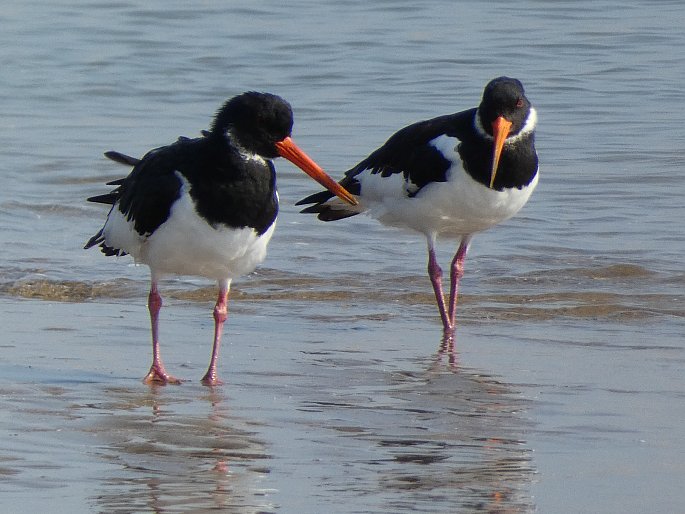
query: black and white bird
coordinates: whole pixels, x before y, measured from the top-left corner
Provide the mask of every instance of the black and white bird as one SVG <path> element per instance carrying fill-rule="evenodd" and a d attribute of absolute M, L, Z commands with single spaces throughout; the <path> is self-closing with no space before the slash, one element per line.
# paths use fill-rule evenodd
<path fill-rule="evenodd" d="M 359 206 L 350 206 L 337 201 L 327 190 L 300 200 L 296 205 L 313 204 L 301 212 L 316 213 L 322 221 L 334 221 L 366 211 L 384 224 L 413 230 L 425 234 L 428 247 L 428 272 L 436 298 L 446 338 L 454 337 L 458 285 L 464 271 L 464 261 L 472 236 L 515 215 L 526 204 L 538 181 L 538 160 L 534 143 L 537 113 L 525 95 L 521 81 L 512 78 L 499 77 L 486 84 L 480 105 L 476 108 L 415 123 L 398 131 L 382 146 L 346 173 L 340 184 L 358 197 Z M 435 247 L 438 237 L 458 238 L 461 242 L 451 263 L 449 300 L 446 304 L 442 286 L 442 271 L 436 259 Z"/>
<path fill-rule="evenodd" d="M 117 187 L 108 194 L 92 197 L 88 201 L 112 205 L 104 225 L 85 245 L 86 249 L 98 245 L 106 256 L 118 256 L 129 254 L 138 262 L 150 266 L 151 284 L 148 301 L 152 332 L 153 361 L 144 383 L 181 383 L 167 372 L 160 357 L 158 319 L 162 301 L 158 288 L 159 278 L 169 274 L 201 276 L 216 280 L 220 289 L 214 310 L 215 330 L 212 354 L 208 369 L 201 382 L 206 385 L 218 385 L 217 364 L 223 325 L 227 317 L 227 302 L 232 279 L 251 272 L 265 258 L 267 245 L 274 231 L 278 210 L 275 169 L 271 159 L 282 155 L 346 202 L 356 204 L 355 198 L 331 178 L 292 141 L 291 136 L 293 117 L 290 105 L 280 97 L 267 93 L 247 92 L 226 102 L 217 113 L 210 130 L 197 138 L 180 138 L 174 143 L 150 151 L 140 160 L 115 152 L 107 152 L 107 156 L 116 161 L 134 166 L 127 178 L 108 183 Z"/>

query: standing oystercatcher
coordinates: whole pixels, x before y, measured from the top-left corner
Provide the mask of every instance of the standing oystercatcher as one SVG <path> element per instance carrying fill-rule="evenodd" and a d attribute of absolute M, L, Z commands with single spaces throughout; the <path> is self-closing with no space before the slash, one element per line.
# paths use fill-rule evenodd
<path fill-rule="evenodd" d="M 480 105 L 476 108 L 412 124 L 395 133 L 386 143 L 346 173 L 340 184 L 359 198 L 358 207 L 351 207 L 333 199 L 333 195 L 324 191 L 301 200 L 297 205 L 314 204 L 301 212 L 316 213 L 322 221 L 332 221 L 355 215 L 366 210 L 384 224 L 411 229 L 425 234 L 428 246 L 428 272 L 435 294 L 446 338 L 454 336 L 458 283 L 463 274 L 465 257 L 473 235 L 513 216 L 524 206 L 538 182 L 538 159 L 534 144 L 534 134 L 537 118 L 536 112 L 525 95 L 520 80 L 500 76 L 486 85 Z M 451 263 L 449 307 L 445 302 L 442 287 L 442 271 L 436 259 L 435 246 L 438 235 L 460 239 L 460 245 Z"/>
<path fill-rule="evenodd" d="M 268 93 L 247 92 L 226 102 L 217 113 L 210 130 L 193 139 L 181 137 L 175 143 L 149 151 L 141 160 L 111 151 L 107 157 L 135 167 L 126 178 L 109 183 L 118 187 L 108 194 L 92 197 L 88 201 L 112 205 L 105 224 L 85 245 L 86 249 L 98 245 L 106 256 L 131 254 L 136 262 L 148 265 L 151 272 L 151 285 L 148 301 L 152 332 L 153 361 L 144 383 L 181 383 L 164 369 L 159 350 L 158 317 L 162 302 L 158 289 L 159 278 L 167 274 L 196 275 L 218 280 L 219 294 L 214 310 L 215 330 L 212 354 L 208 369 L 201 382 L 206 385 L 222 384 L 217 375 L 217 362 L 223 325 L 227 317 L 228 294 L 232 278 L 252 272 L 265 257 L 267 245 L 274 231 L 278 210 L 275 170 L 271 159 L 280 156 L 285 157 L 346 202 L 356 204 L 354 197 L 332 179 L 290 139 L 293 120 L 291 106 L 279 97 Z"/>

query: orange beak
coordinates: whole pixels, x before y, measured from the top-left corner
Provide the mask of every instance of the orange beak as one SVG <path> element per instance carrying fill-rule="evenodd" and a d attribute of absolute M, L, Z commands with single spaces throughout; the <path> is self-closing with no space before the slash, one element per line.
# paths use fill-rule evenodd
<path fill-rule="evenodd" d="M 302 150 L 298 147 L 289 136 L 284 139 L 276 143 L 275 145 L 279 155 L 290 161 L 327 189 L 346 202 L 352 205 L 358 205 L 356 198 L 337 182 L 333 179 Z"/>
<path fill-rule="evenodd" d="M 494 139 L 494 143 L 492 165 L 489 188 L 493 188 L 502 150 L 506 139 L 513 123 L 501 116 L 492 121 L 492 127 Z"/>

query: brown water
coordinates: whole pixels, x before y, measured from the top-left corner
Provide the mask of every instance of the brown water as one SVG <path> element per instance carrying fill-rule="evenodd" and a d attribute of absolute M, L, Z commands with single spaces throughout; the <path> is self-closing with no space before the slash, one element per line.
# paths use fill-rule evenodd
<path fill-rule="evenodd" d="M 12 2 L 3 11 L 0 53 L 4 90 L 0 203 L 0 348 L 0 505 L 5 512 L 458 512 L 627 513 L 683 511 L 685 389 L 683 382 L 685 316 L 683 135 L 681 115 L 685 39 L 680 26 L 685 10 L 679 2 L 536 3 L 478 5 L 338 2 L 270 4 L 240 9 L 153 2 L 143 10 L 132 3 Z M 80 247 L 103 223 L 106 211 L 83 200 L 126 171 L 100 156 L 111 148 L 136 155 L 183 135 L 198 134 L 223 99 L 253 87 L 279 93 L 291 101 L 296 111 L 295 140 L 335 177 L 408 122 L 476 105 L 484 82 L 503 73 L 521 78 L 540 114 L 541 185 L 519 217 L 474 239 L 462 288 L 456 349 L 441 347 L 439 320 L 425 272 L 425 242 L 418 236 L 387 228 L 361 217 L 326 225 L 297 212 L 293 202 L 318 188 L 285 162 L 277 162 L 282 210 L 266 263 L 255 274 L 235 282 L 219 369 L 226 385 L 212 390 L 198 385 L 210 355 L 214 285 L 200 279 L 183 277 L 163 283 L 162 350 L 169 371 L 189 381 L 178 387 L 149 388 L 140 383 L 150 361 L 146 270 Z M 443 242 L 440 257 L 447 263 L 455 245 Z"/>

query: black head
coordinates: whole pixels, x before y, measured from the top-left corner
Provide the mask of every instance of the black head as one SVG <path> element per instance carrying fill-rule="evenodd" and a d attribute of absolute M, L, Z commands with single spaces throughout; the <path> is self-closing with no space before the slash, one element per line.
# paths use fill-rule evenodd
<path fill-rule="evenodd" d="M 248 151 L 253 152 L 265 158 L 274 158 L 279 156 L 275 144 L 290 136 L 293 124 L 293 114 L 290 105 L 280 97 L 269 93 L 251 92 L 246 92 L 227 101 L 218 111 L 211 128 L 211 135 L 223 137 L 228 133 L 231 139 Z"/>
<path fill-rule="evenodd" d="M 525 94 L 523 86 L 519 80 L 507 77 L 499 77 L 489 82 L 484 89 L 482 100 L 479 109 L 480 121 L 483 128 L 489 135 L 493 135 L 492 128 L 492 122 L 501 116 L 512 123 L 509 135 L 518 134 L 525 124 L 531 109 L 531 105 Z"/>

